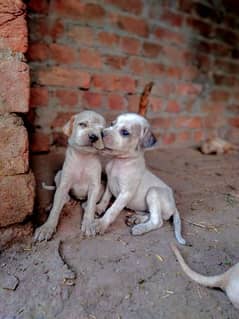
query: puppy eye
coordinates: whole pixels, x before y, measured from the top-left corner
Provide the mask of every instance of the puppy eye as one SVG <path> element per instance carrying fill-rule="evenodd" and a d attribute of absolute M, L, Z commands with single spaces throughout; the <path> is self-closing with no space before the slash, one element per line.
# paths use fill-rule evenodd
<path fill-rule="evenodd" d="M 128 136 L 131 134 L 127 131 L 129 130 L 123 129 L 121 129 L 120 132 L 121 135 L 124 136 Z"/>
<path fill-rule="evenodd" d="M 79 125 L 77 126 L 80 126 L 82 128 L 86 128 L 87 127 L 86 123 L 81 122 L 77 124 Z"/>

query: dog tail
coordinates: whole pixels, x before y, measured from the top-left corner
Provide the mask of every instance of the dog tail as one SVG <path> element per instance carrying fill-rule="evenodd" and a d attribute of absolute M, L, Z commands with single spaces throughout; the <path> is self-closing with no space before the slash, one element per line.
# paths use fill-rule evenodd
<path fill-rule="evenodd" d="M 151 91 L 154 84 L 154 82 L 149 82 L 149 83 L 145 85 L 144 91 L 142 93 L 140 98 L 139 109 L 138 114 L 142 116 L 145 116 L 147 110 L 148 102 L 149 95 Z"/>
<path fill-rule="evenodd" d="M 171 248 L 175 255 L 182 269 L 189 278 L 194 281 L 204 286 L 209 287 L 211 288 L 216 287 L 223 289 L 223 284 L 224 274 L 215 276 L 205 276 L 198 273 L 192 270 L 186 263 L 178 249 L 174 244 L 171 244 Z"/>
<path fill-rule="evenodd" d="M 44 182 L 42 182 L 42 188 L 48 190 L 55 190 L 56 188 L 56 187 L 52 185 L 48 185 Z"/>
<path fill-rule="evenodd" d="M 175 235 L 175 236 L 177 240 L 180 244 L 185 245 L 186 243 L 185 239 L 182 237 L 181 232 L 181 221 L 179 213 L 177 209 L 176 210 L 173 216 L 174 231 Z"/>

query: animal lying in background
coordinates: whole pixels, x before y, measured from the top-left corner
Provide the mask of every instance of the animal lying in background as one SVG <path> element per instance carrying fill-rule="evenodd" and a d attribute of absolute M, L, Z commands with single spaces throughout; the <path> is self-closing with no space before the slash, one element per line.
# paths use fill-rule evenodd
<path fill-rule="evenodd" d="M 96 149 L 103 149 L 104 147 L 101 135 L 102 130 L 105 126 L 105 119 L 100 115 L 92 111 L 84 111 L 75 115 L 67 122 L 63 128 L 63 132 L 68 136 L 68 145 L 62 170 L 57 173 L 55 177 L 56 191 L 54 197 L 53 206 L 47 220 L 41 227 L 37 228 L 34 237 L 35 241 L 49 240 L 54 233 L 58 224 L 60 214 L 64 204 L 70 200 L 69 192 L 78 199 L 83 200 L 87 200 L 85 207 L 82 225 L 82 231 L 88 236 L 95 235 L 94 230 L 92 227 L 97 202 L 100 198 L 103 192 L 103 187 L 101 183 L 101 177 L 102 169 L 100 160 Z M 43 188 L 52 189 L 52 187 L 46 186 Z"/>
<path fill-rule="evenodd" d="M 228 142 L 220 138 L 216 137 L 214 138 L 210 138 L 201 143 L 200 149 L 203 154 L 222 154 L 227 153 L 231 151 L 235 151 L 239 150 L 239 147 Z"/>
<path fill-rule="evenodd" d="M 163 220 L 167 220 L 173 216 L 175 235 L 179 243 L 185 244 L 185 240 L 181 237 L 181 220 L 174 199 L 172 189 L 156 176 L 149 171 L 146 166 L 144 156 L 144 150 L 151 147 L 156 143 L 156 139 L 152 133 L 148 121 L 143 117 L 137 114 L 131 113 L 119 115 L 114 123 L 109 127 L 103 130 L 103 140 L 105 148 L 110 153 L 113 158 L 106 164 L 107 182 L 107 186 L 101 201 L 97 206 L 97 213 L 101 214 L 106 211 L 103 217 L 95 221 L 96 225 L 96 232 L 104 233 L 109 226 L 116 218 L 122 210 L 126 207 L 140 213 L 145 212 L 143 216 L 140 214 L 136 215 L 139 223 L 132 228 L 132 235 L 140 235 L 155 229 L 160 228 L 163 224 Z M 113 194 L 116 199 L 112 205 L 106 210 L 110 201 Z"/>
<path fill-rule="evenodd" d="M 198 273 L 189 268 L 189 267 L 185 262 L 181 254 L 175 245 L 171 243 L 171 247 L 179 262 L 183 270 L 189 278 L 198 283 L 204 286 L 212 288 L 219 288 L 223 290 L 227 295 L 229 299 L 235 307 L 235 308 L 239 309 L 239 262 L 223 274 L 214 276 L 205 276 Z"/>

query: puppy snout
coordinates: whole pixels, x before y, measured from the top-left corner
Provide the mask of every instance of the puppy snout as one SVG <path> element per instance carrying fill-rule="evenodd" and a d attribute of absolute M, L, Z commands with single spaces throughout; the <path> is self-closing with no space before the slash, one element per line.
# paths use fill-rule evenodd
<path fill-rule="evenodd" d="M 99 138 L 98 136 L 94 134 L 90 134 L 89 137 L 89 138 L 92 143 L 96 142 Z"/>

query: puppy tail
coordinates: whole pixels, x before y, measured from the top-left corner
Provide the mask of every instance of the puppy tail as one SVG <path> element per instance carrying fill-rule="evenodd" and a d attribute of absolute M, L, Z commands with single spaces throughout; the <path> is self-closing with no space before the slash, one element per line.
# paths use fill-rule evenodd
<path fill-rule="evenodd" d="M 144 91 L 142 93 L 140 98 L 139 109 L 138 114 L 142 116 L 145 116 L 146 114 L 147 108 L 149 101 L 149 96 L 151 91 L 154 84 L 154 82 L 149 82 L 149 83 L 145 85 Z"/>
<path fill-rule="evenodd" d="M 54 190 L 57 188 L 55 186 L 49 185 L 48 185 L 44 182 L 42 182 L 42 188 L 48 190 Z"/>
<path fill-rule="evenodd" d="M 181 232 L 181 221 L 179 213 L 177 209 L 176 210 L 173 216 L 174 231 L 175 235 L 175 236 L 177 240 L 180 244 L 185 245 L 186 243 L 185 239 L 182 237 Z"/>
<path fill-rule="evenodd" d="M 171 244 L 171 248 L 175 255 L 182 269 L 189 278 L 194 281 L 204 286 L 209 287 L 211 288 L 216 287 L 223 289 L 223 283 L 224 275 L 212 276 L 205 276 L 198 273 L 192 270 L 186 263 L 178 249 L 174 244 Z"/>

